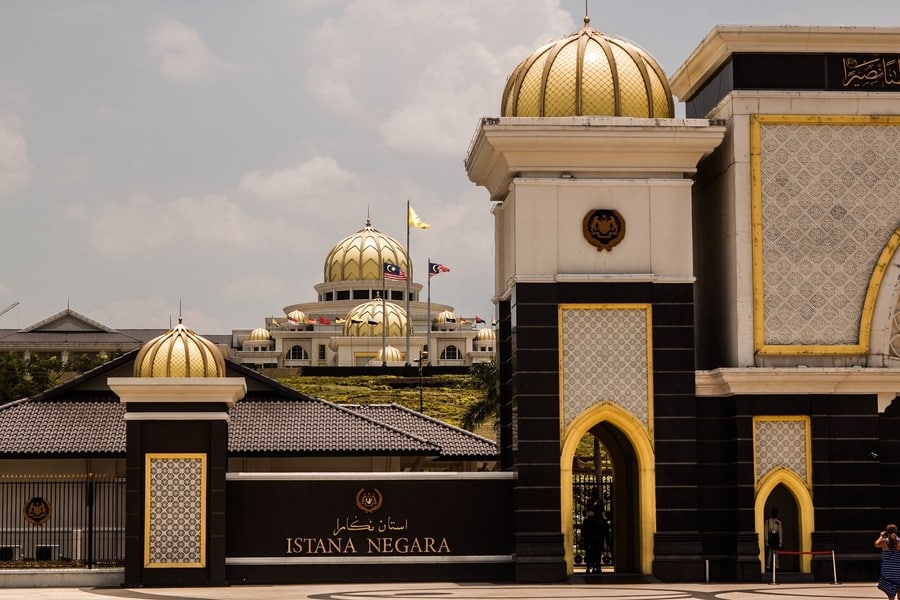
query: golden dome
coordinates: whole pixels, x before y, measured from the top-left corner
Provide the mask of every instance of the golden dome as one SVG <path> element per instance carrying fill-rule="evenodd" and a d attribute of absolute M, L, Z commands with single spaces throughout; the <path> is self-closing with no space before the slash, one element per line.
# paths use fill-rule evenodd
<path fill-rule="evenodd" d="M 138 353 L 135 360 L 134 373 L 135 377 L 225 377 L 225 368 L 223 356 L 217 347 L 211 342 L 184 326 L 179 317 L 179 323 L 174 328 L 146 343 Z"/>
<path fill-rule="evenodd" d="M 496 339 L 496 335 L 493 329 L 485 327 L 479 330 L 476 334 L 475 339 L 479 341 L 493 341 Z"/>
<path fill-rule="evenodd" d="M 585 25 L 579 31 L 539 47 L 515 68 L 508 78 L 502 98 L 501 115 L 505 117 L 623 116 L 633 117 L 674 118 L 674 105 L 671 91 L 666 75 L 652 56 L 631 42 L 604 34 L 589 26 L 589 18 L 585 17 Z"/>
<path fill-rule="evenodd" d="M 432 322 L 436 324 L 455 323 L 459 323 L 457 317 L 451 310 L 446 310 L 441 312 L 434 317 Z"/>
<path fill-rule="evenodd" d="M 338 242 L 326 256 L 324 267 L 324 282 L 335 282 L 357 280 L 382 280 L 383 263 L 388 262 L 398 266 L 412 280 L 412 269 L 406 251 L 399 242 L 373 228 L 367 218 L 366 227 Z"/>
<path fill-rule="evenodd" d="M 300 324 L 304 324 L 307 319 L 307 315 L 303 312 L 299 310 L 293 310 L 287 314 L 287 317 L 290 322 Z"/>
<path fill-rule="evenodd" d="M 402 352 L 394 346 L 387 345 L 383 350 L 380 348 L 374 361 L 378 363 L 385 362 L 400 362 L 404 361 Z"/>
<path fill-rule="evenodd" d="M 384 302 L 384 307 L 381 299 L 375 299 L 356 306 L 347 314 L 343 329 L 343 336 L 369 336 L 382 337 L 382 331 L 383 315 L 385 311 L 387 315 L 387 322 L 386 337 L 401 337 L 406 336 L 408 319 L 405 310 L 401 307 L 391 302 Z"/>
<path fill-rule="evenodd" d="M 272 338 L 269 332 L 266 328 L 260 327 L 253 330 L 250 334 L 248 340 L 251 341 L 268 341 Z"/>

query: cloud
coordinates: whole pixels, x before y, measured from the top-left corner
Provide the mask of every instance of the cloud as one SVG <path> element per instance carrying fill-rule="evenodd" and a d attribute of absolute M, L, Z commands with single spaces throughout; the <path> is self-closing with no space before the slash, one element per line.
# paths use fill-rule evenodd
<path fill-rule="evenodd" d="M 571 15 L 560 9 L 558 0 L 457 0 L 453 2 L 426 0 L 417 2 L 413 11 L 405 0 L 384 0 L 377 2 L 353 0 L 340 16 L 326 21 L 306 39 L 304 57 L 309 61 L 304 86 L 326 111 L 346 116 L 378 132 L 385 147 L 407 153 L 444 157 L 457 156 L 464 152 L 479 117 L 499 114 L 499 98 L 506 78 L 517 63 L 544 40 L 575 29 Z"/>
<path fill-rule="evenodd" d="M 28 182 L 32 174 L 32 167 L 28 154 L 28 145 L 18 118 L 11 114 L 0 114 L 0 198 L 11 193 Z"/>
<path fill-rule="evenodd" d="M 145 38 L 151 58 L 164 78 L 183 83 L 211 78 L 230 68 L 229 64 L 218 57 L 209 49 L 197 30 L 175 19 L 168 19 L 149 29 Z"/>
<path fill-rule="evenodd" d="M 262 239 L 264 231 L 260 224 L 237 204 L 223 196 L 207 195 L 199 197 L 182 197 L 165 203 L 148 197 L 137 197 L 116 205 L 110 205 L 91 211 L 91 243 L 100 255 L 122 257 L 148 255 L 156 255 L 162 260 L 179 260 L 188 255 L 206 256 L 225 247 L 241 247 L 256 239 Z M 70 216 L 83 220 L 85 216 L 83 210 L 71 211 Z"/>
<path fill-rule="evenodd" d="M 239 185 L 241 191 L 260 197 L 273 198 L 287 198 L 310 194 L 318 191 L 345 185 L 353 181 L 354 175 L 342 169 L 335 159 L 331 157 L 316 156 L 304 163 L 284 169 L 267 172 L 257 170 L 249 173 L 241 178 Z"/>

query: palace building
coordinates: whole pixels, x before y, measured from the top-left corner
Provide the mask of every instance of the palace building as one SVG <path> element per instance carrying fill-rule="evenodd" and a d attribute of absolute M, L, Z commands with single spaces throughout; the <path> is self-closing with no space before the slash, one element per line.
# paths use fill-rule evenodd
<path fill-rule="evenodd" d="M 368 219 L 363 228 L 339 241 L 327 254 L 324 261 L 323 282 L 315 285 L 316 301 L 289 305 L 284 308 L 284 316 L 266 318 L 263 326 L 250 330 L 234 330 L 233 335 L 233 355 L 243 364 L 259 368 L 287 368 L 311 366 L 334 367 L 375 365 L 404 366 L 424 360 L 435 366 L 466 366 L 494 359 L 494 330 L 475 322 L 481 317 L 462 317 L 453 313 L 453 307 L 430 301 L 430 275 L 427 292 L 423 293 L 423 284 L 414 281 L 414 268 L 406 249 L 395 239 L 378 231 Z M 402 279 L 384 278 L 385 263 L 398 267 L 407 276 Z M 442 279 L 453 275 L 441 274 Z"/>
<path fill-rule="evenodd" d="M 797 580 L 875 580 L 881 563 L 871 536 L 900 513 L 900 155 L 900 28 L 717 26 L 670 78 L 640 46 L 593 28 L 587 16 L 582 29 L 534 49 L 511 71 L 498 101 L 499 113 L 479 121 L 464 164 L 469 177 L 494 204 L 496 329 L 476 329 L 423 293 L 404 247 L 367 224 L 329 251 L 315 302 L 291 304 L 257 329 L 235 331 L 225 348 L 178 325 L 113 361 L 43 394 L 0 408 L 0 467 L 46 473 L 108 470 L 124 508 L 96 532 L 54 511 L 50 493 L 30 487 L 0 509 L 12 525 L 1 527 L 0 560 L 65 553 L 76 564 L 117 527 L 122 533 L 118 583 L 129 585 L 211 585 L 419 579 L 554 582 L 584 574 L 581 538 L 588 509 L 609 525 L 593 580 L 760 581 L 773 566 Z M 338 407 L 287 389 L 254 370 L 260 367 L 407 365 L 423 357 L 439 365 L 467 365 L 496 355 L 498 363 L 499 445 L 392 406 Z M 68 313 L 32 329 L 48 332 L 85 321 Z M 767 516 L 780 518 L 779 547 L 767 547 Z M 383 279 L 385 262 L 408 274 L 405 281 Z M 49 543 L 34 532 L 58 531 L 62 541 Z M 673 96 L 686 104 L 686 118 L 675 117 Z"/>
<path fill-rule="evenodd" d="M 669 80 L 645 50 L 592 28 L 586 17 L 584 29 L 536 49 L 508 76 L 499 116 L 482 119 L 465 163 L 469 176 L 494 203 L 500 370 L 502 468 L 514 472 L 515 577 L 523 581 L 563 580 L 573 572 L 577 521 L 585 503 L 572 481 L 575 451 L 586 436 L 599 440 L 611 464 L 603 495 L 614 547 L 609 564 L 616 572 L 652 575 L 665 581 L 717 579 L 756 580 L 767 570 L 764 521 L 776 509 L 783 524 L 781 570 L 831 582 L 833 550 L 838 579 L 877 579 L 879 556 L 870 552 L 872 533 L 897 516 L 900 473 L 900 373 L 897 348 L 900 248 L 900 28 L 717 26 Z M 672 92 L 686 104 L 687 118 L 673 118 Z"/>

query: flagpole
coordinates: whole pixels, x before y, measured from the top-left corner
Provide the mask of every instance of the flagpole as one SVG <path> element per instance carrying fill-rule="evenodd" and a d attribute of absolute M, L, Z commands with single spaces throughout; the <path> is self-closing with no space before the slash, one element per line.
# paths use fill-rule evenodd
<path fill-rule="evenodd" d="M 408 271 L 406 279 L 405 305 L 407 322 L 406 335 L 406 366 L 410 365 L 410 331 L 414 324 L 410 314 L 410 281 L 413 272 L 412 263 L 412 254 L 410 250 L 410 203 L 407 199 L 407 226 L 406 245 L 408 260 Z"/>
<path fill-rule="evenodd" d="M 382 366 L 386 366 L 386 354 L 385 350 L 386 346 L 386 302 L 385 298 L 386 294 L 386 279 L 384 271 L 384 263 L 382 266 L 382 336 Z"/>
<path fill-rule="evenodd" d="M 432 279 L 431 270 L 431 262 L 429 256 L 428 260 L 427 293 L 427 316 L 426 320 L 427 336 L 427 340 L 426 342 L 429 354 L 429 363 L 432 350 L 431 343 L 431 277 Z"/>

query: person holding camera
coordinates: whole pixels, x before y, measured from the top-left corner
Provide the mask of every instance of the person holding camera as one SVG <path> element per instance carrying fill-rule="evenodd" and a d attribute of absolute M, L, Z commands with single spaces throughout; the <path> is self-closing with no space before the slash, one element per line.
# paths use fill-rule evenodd
<path fill-rule="evenodd" d="M 897 534 L 897 526 L 889 523 L 876 540 L 874 546 L 882 550 L 881 568 L 878 589 L 885 593 L 889 600 L 896 600 L 897 592 L 900 587 L 900 541 Z"/>

